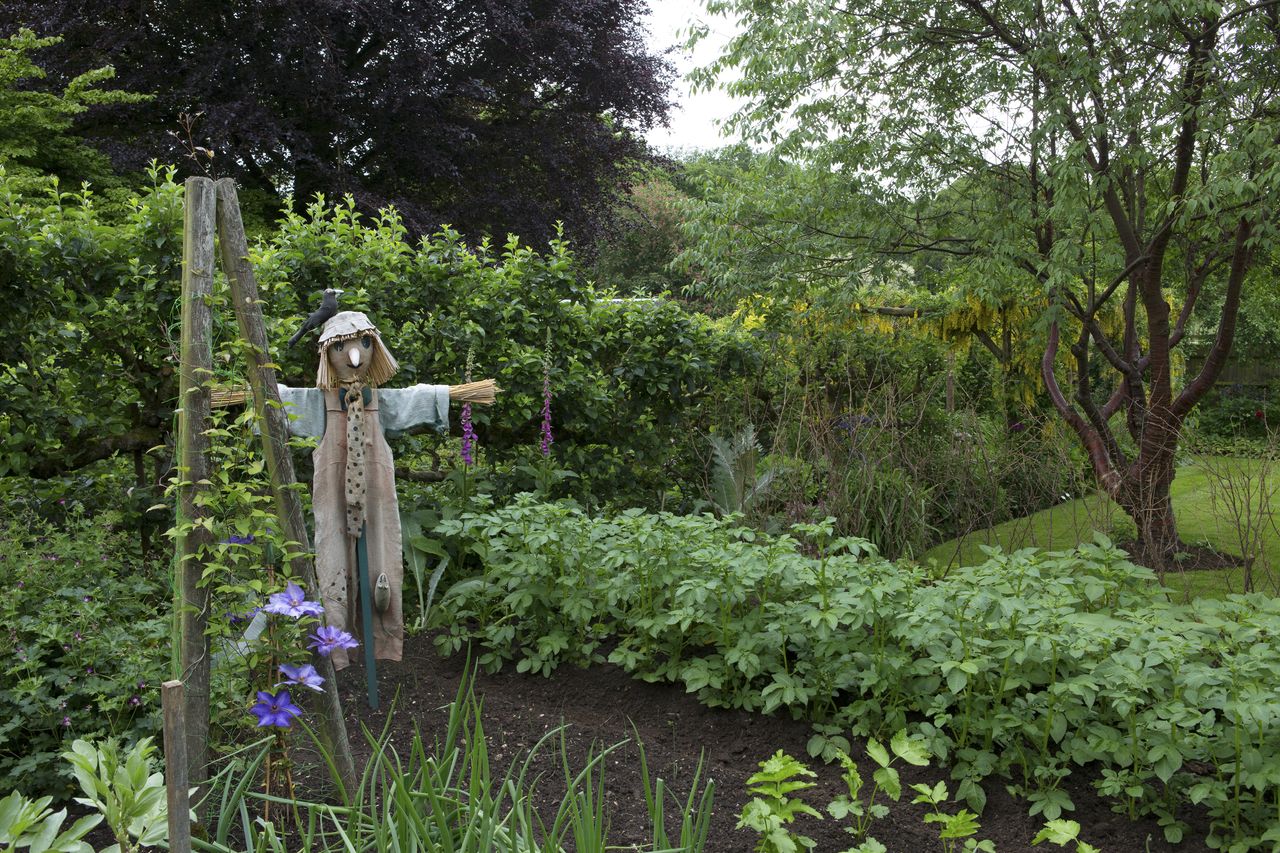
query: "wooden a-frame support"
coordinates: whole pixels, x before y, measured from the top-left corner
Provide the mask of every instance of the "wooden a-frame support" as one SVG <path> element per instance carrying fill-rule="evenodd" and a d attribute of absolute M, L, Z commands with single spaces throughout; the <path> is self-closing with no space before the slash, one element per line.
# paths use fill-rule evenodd
<path fill-rule="evenodd" d="M 176 543 L 178 576 L 175 593 L 180 636 L 177 676 L 185 685 L 186 748 L 189 785 L 202 787 L 207 778 L 211 657 L 207 632 L 209 592 L 202 584 L 204 552 L 213 539 L 199 496 L 209 487 L 206 431 L 210 427 L 211 331 L 211 304 L 216 231 L 241 336 L 249 346 L 248 375 L 261 428 L 263 450 L 280 528 L 287 542 L 295 543 L 290 561 L 292 572 L 311 592 L 319 589 L 287 440 L 287 418 L 278 393 L 275 367 L 270 358 L 256 281 L 250 261 L 234 180 L 193 177 L 185 181 L 184 251 L 182 281 L 182 325 L 178 423 L 178 518 L 191 524 L 185 533 L 181 522 Z M 346 797 L 354 793 L 357 779 L 331 660 L 316 653 L 312 661 L 324 681 L 324 692 L 312 706 L 320 722 L 316 729 L 335 764 Z"/>

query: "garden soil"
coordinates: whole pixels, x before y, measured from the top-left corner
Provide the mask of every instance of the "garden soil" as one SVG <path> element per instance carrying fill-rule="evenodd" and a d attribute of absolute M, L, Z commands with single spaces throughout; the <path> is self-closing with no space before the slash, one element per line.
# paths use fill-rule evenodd
<path fill-rule="evenodd" d="M 476 677 L 475 693 L 483 702 L 482 719 L 494 775 L 500 777 L 512 760 L 520 760 L 549 731 L 562 725 L 570 767 L 581 770 L 592 751 L 624 740 L 631 741 L 608 755 L 605 779 L 611 849 L 628 850 L 651 837 L 634 737 L 642 740 L 653 780 L 661 776 L 683 802 L 701 758 L 705 776 L 715 781 L 714 812 L 707 850 L 713 853 L 746 853 L 754 848 L 755 834 L 736 828 L 738 814 L 747 799 L 744 785 L 759 763 L 779 749 L 804 760 L 818 773 L 817 786 L 803 794 L 817 809 L 844 791 L 837 769 L 807 758 L 808 724 L 787 718 L 705 707 L 678 685 L 646 683 L 609 664 L 583 669 L 562 665 L 549 678 L 517 673 L 514 666 Z M 364 695 L 365 673 L 357 663 L 340 673 L 340 689 L 359 765 L 370 753 L 361 725 L 377 734 L 389 722 L 393 745 L 404 755 L 416 726 L 430 745 L 440 733 L 467 666 L 465 653 L 443 658 L 426 635 L 407 640 L 402 663 L 379 662 L 380 711 L 369 710 Z M 1086 768 L 1075 771 L 1067 786 L 1077 809 L 1066 816 L 1083 824 L 1082 837 L 1106 853 L 1140 853 L 1144 851 L 1206 851 L 1203 822 L 1192 815 L 1189 840 L 1176 847 L 1167 845 L 1154 820 L 1131 822 L 1093 794 Z M 978 837 L 992 840 L 1000 853 L 1063 849 L 1047 842 L 1033 848 L 1030 843 L 1045 821 L 1027 814 L 1027 805 L 1008 795 L 1002 782 L 993 780 L 986 785 L 989 798 Z M 889 815 L 874 824 L 871 833 L 893 853 L 942 853 L 935 825 L 924 823 L 925 807 L 907 804 L 913 794 L 905 794 Z M 534 799 L 549 822 L 564 793 L 558 741 L 547 745 L 531 766 L 542 777 Z M 793 828 L 815 840 L 817 853 L 837 853 L 854 845 L 841 822 L 800 817 Z M 913 782 L 933 783 L 947 776 L 943 768 L 905 768 L 904 789 Z M 874 766 L 858 744 L 854 756 L 868 781 Z"/>

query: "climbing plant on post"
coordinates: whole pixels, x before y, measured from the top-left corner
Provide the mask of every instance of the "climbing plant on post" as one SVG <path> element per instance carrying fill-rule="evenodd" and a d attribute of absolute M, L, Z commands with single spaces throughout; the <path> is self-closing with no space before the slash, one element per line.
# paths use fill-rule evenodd
<path fill-rule="evenodd" d="M 212 299 L 216 232 L 242 338 L 249 345 L 248 373 L 263 436 L 262 444 L 280 528 L 290 548 L 287 554 L 294 574 L 313 590 L 318 589 L 301 504 L 293 487 L 296 481 L 288 449 L 286 415 L 281 407 L 274 367 L 270 362 L 255 278 L 251 266 L 234 183 L 228 179 L 218 182 L 199 177 L 186 180 L 185 201 L 180 394 L 178 437 L 179 472 L 176 535 L 177 582 L 175 586 L 176 638 L 173 670 L 185 687 L 186 745 L 189 784 L 198 787 L 205 781 L 210 713 L 210 653 L 208 631 L 209 589 L 202 583 L 212 540 L 212 521 L 203 492 L 210 488 L 207 433 L 210 428 L 210 380 L 212 376 Z M 323 693 L 318 703 L 319 729 L 347 795 L 356 789 L 356 775 L 331 661 L 317 655 L 314 665 L 324 679 Z"/>
<path fill-rule="evenodd" d="M 281 405 L 274 364 L 270 360 L 266 332 L 259 303 L 257 282 L 250 262 L 235 183 L 231 178 L 217 181 L 217 228 L 224 272 L 227 276 L 241 337 L 248 345 L 248 374 L 255 407 L 261 427 L 263 453 L 270 480 L 281 530 L 293 549 L 289 555 L 292 571 L 310 589 L 318 589 L 314 562 L 311 555 L 301 502 L 295 489 L 296 478 L 288 445 L 287 416 Z M 313 657 L 313 665 L 324 680 L 324 692 L 317 701 L 321 737 L 334 760 L 343 785 L 349 794 L 356 789 L 356 775 L 336 685 L 336 677 L 331 659 L 316 652 Z"/>

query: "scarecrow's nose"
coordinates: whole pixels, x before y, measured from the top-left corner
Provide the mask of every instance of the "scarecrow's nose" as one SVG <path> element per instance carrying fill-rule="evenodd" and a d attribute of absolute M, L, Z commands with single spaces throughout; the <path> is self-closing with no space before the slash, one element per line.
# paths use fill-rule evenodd
<path fill-rule="evenodd" d="M 361 351 L 357 348 L 353 347 L 348 350 L 350 363 L 353 368 L 358 368 L 361 360 Z"/>

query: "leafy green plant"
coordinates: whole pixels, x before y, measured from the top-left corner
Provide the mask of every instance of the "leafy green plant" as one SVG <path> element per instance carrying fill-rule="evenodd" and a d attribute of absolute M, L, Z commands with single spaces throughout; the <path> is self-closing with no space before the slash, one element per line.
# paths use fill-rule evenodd
<path fill-rule="evenodd" d="M 863 797 L 864 781 L 856 763 L 841 750 L 836 755 L 848 791 L 827 804 L 826 812 L 836 820 L 850 820 L 851 825 L 844 828 L 854 837 L 856 844 L 844 853 L 887 853 L 887 848 L 869 833 L 873 822 L 888 815 L 890 808 L 876 799 L 882 793 L 892 801 L 899 801 L 903 792 L 899 771 L 893 765 L 899 761 L 916 766 L 928 766 L 929 755 L 920 739 L 910 737 L 904 728 L 895 734 L 888 749 L 873 738 L 867 742 L 867 754 L 876 763 L 870 792 Z M 801 777 L 813 778 L 817 775 L 800 762 L 780 750 L 773 757 L 760 763 L 761 770 L 748 780 L 748 792 L 754 796 L 743 809 L 738 826 L 751 828 L 761 835 L 756 850 L 760 853 L 794 853 L 801 848 L 812 849 L 816 842 L 787 828 L 803 813 L 822 820 L 822 815 L 793 794 L 815 786 Z M 979 828 L 978 816 L 966 809 L 950 815 L 941 808 L 949 797 L 945 781 L 931 785 L 919 783 L 910 786 L 916 793 L 913 803 L 929 805 L 933 810 L 924 817 L 924 822 L 939 824 L 940 839 L 946 852 L 995 853 L 993 842 L 974 838 Z"/>
<path fill-rule="evenodd" d="M 170 620 L 163 613 L 170 599 L 166 565 L 139 561 L 135 545 L 115 523 L 119 516 L 105 515 L 90 519 L 74 508 L 59 528 L 24 511 L 0 517 L 0 584 L 7 592 L 0 600 L 0 708 L 0 790 L 24 789 L 64 800 L 74 789 L 69 772 L 57 756 L 74 738 L 98 739 L 115 735 L 133 741 L 157 730 L 159 723 L 159 684 L 163 679 Z"/>
<path fill-rule="evenodd" d="M 11 853 L 24 847 L 35 853 L 92 853 L 93 848 L 81 839 L 103 820 L 102 815 L 98 814 L 82 816 L 68 830 L 61 829 L 68 814 L 66 808 L 55 812 L 49 807 L 53 797 L 47 796 L 33 800 L 26 798 L 16 790 L 0 800 L 0 850 Z"/>
<path fill-rule="evenodd" d="M 1047 822 L 1033 840 L 1032 844 L 1037 845 L 1044 841 L 1049 841 L 1060 846 L 1068 846 L 1074 841 L 1076 845 L 1076 853 L 1100 853 L 1097 848 L 1077 838 L 1082 828 L 1078 822 L 1069 820 L 1058 819 Z"/>
<path fill-rule="evenodd" d="M 103 816 L 117 843 L 102 853 L 132 853 L 141 847 L 158 846 L 167 838 L 167 813 L 166 788 L 162 771 L 152 772 L 152 759 L 155 749 L 150 738 L 144 738 L 122 753 L 119 743 L 111 738 L 96 744 L 77 739 L 62 757 L 72 765 L 74 775 L 85 796 L 75 798 L 77 802 L 94 808 Z"/>
<path fill-rule="evenodd" d="M 760 472 L 760 448 L 753 425 L 748 425 L 733 436 L 710 435 L 708 440 L 712 447 L 711 502 L 721 514 L 748 513 L 767 495 L 778 473 L 778 468 L 771 466 Z"/>
<path fill-rule="evenodd" d="M 877 803 L 877 796 L 882 793 L 895 802 L 901 799 L 902 790 L 899 772 L 893 765 L 899 760 L 914 766 L 928 766 L 929 756 L 920 739 L 911 738 L 903 728 L 892 737 L 889 750 L 873 738 L 867 742 L 867 754 L 877 766 L 872 775 L 872 789 L 863 800 L 864 781 L 854 761 L 846 754 L 839 752 L 837 756 L 847 791 L 828 804 L 827 811 L 836 820 L 851 819 L 851 826 L 846 828 L 859 844 L 853 849 L 861 853 L 873 853 L 881 844 L 868 834 L 872 822 L 887 815 L 890 809 L 882 803 Z"/>
<path fill-rule="evenodd" d="M 562 664 L 600 660 L 604 639 L 615 638 L 607 658 L 640 678 L 681 683 L 707 704 L 765 712 L 779 710 L 816 722 L 810 753 L 836 758 L 854 735 L 880 737 L 903 728 L 911 715 L 929 753 L 950 766 L 955 799 L 977 814 L 986 802 L 984 781 L 1002 777 L 1033 813 L 1055 820 L 1075 807 L 1063 781 L 1080 767 L 1097 767 L 1096 787 L 1129 816 L 1154 815 L 1171 843 L 1183 837 L 1188 803 L 1205 807 L 1216 847 L 1257 844 L 1274 826 L 1280 788 L 1270 780 L 1280 739 L 1264 698 L 1280 675 L 1280 602 L 1258 595 L 1172 604 L 1153 592 L 1154 573 L 1133 564 L 1105 537 L 1069 552 L 988 551 L 988 562 L 939 576 L 922 566 L 884 561 L 866 541 L 833 536 L 833 524 L 796 525 L 793 535 L 773 537 L 722 519 L 628 512 L 593 519 L 577 507 L 522 498 L 503 508 L 462 514 L 434 530 L 450 547 L 482 548 L 483 572 L 456 580 L 436 610 L 437 644 L 446 653 L 473 641 L 481 665 L 545 673 Z"/>
<path fill-rule="evenodd" d="M 939 823 L 939 835 L 945 853 L 953 853 L 958 850 L 969 851 L 984 851 L 984 853 L 995 853 L 994 843 L 988 840 L 979 840 L 972 837 L 978 832 L 980 825 L 975 814 L 967 809 L 962 809 L 954 814 L 944 812 L 941 807 L 949 798 L 947 786 L 943 780 L 931 786 L 924 783 L 912 784 L 911 788 L 918 795 L 911 801 L 916 804 L 926 804 L 932 808 L 932 812 L 924 816 L 925 823 Z M 963 846 L 957 847 L 959 841 L 963 841 Z"/>
<path fill-rule="evenodd" d="M 753 798 L 743 807 L 738 824 L 739 828 L 747 827 L 762 835 L 755 849 L 759 853 L 794 853 L 800 848 L 813 849 L 817 843 L 811 838 L 791 832 L 788 828 L 801 813 L 822 820 L 821 814 L 792 794 L 813 787 L 813 783 L 805 781 L 801 777 L 816 777 L 815 773 L 779 749 L 773 756 L 759 764 L 760 770 L 747 779 L 748 792 Z"/>

